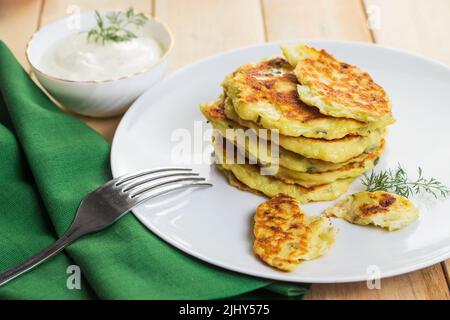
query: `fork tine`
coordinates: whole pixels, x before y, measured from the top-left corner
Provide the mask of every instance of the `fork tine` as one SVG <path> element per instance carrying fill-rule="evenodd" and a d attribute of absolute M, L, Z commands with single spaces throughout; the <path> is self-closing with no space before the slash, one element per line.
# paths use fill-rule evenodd
<path fill-rule="evenodd" d="M 121 184 L 124 188 L 122 189 L 123 193 L 128 191 L 144 184 L 145 183 L 169 177 L 175 177 L 192 176 L 196 176 L 200 175 L 198 173 L 190 172 L 180 172 L 178 173 L 171 173 L 153 176 L 152 174 L 151 176 L 143 179 L 143 177 L 147 177 L 145 176 L 138 177 L 127 181 Z"/>
<path fill-rule="evenodd" d="M 161 172 L 172 171 L 192 171 L 192 169 L 190 168 L 174 167 L 161 167 L 163 168 L 158 168 L 154 169 L 141 171 L 141 172 L 124 175 L 118 178 L 117 177 L 117 181 L 114 185 L 119 186 L 124 183 L 132 179 L 133 179 L 147 175 Z"/>
<path fill-rule="evenodd" d="M 173 184 L 179 182 L 188 181 L 192 182 L 199 181 L 205 181 L 205 178 L 201 177 L 184 177 L 182 178 L 178 177 L 174 177 L 176 178 L 168 179 L 159 183 L 153 184 L 155 183 L 145 183 L 143 184 L 139 187 L 132 189 L 128 191 L 131 198 L 134 198 L 139 195 L 143 193 L 151 190 L 157 188 L 167 185 Z"/>
<path fill-rule="evenodd" d="M 156 189 L 152 189 L 144 192 L 134 197 L 136 201 L 134 205 L 138 205 L 144 201 L 154 198 L 158 196 L 164 195 L 172 192 L 178 190 L 191 187 L 211 187 L 212 185 L 211 183 L 205 182 L 192 182 L 188 183 L 181 183 L 169 185 L 164 188 L 165 187 L 160 187 Z"/>

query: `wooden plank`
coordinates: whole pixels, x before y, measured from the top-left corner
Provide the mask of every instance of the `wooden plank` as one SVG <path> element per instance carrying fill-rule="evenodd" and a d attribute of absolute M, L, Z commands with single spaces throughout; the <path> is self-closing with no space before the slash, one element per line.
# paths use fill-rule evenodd
<path fill-rule="evenodd" d="M 404 275 L 391 278 L 381 279 L 381 289 L 368 289 L 366 282 L 349 283 L 339 284 L 316 284 L 312 286 L 305 299 L 312 300 L 316 300 L 349 299 L 353 300 L 366 299 L 371 300 L 390 299 L 406 299 L 410 300 L 417 299 L 423 300 L 434 299 L 449 299 L 450 295 L 445 285 L 445 277 L 440 264 L 415 272 Z"/>
<path fill-rule="evenodd" d="M 268 40 L 305 39 L 333 39 L 363 41 L 371 41 L 371 36 L 367 27 L 365 14 L 360 0 L 348 0 L 344 1 L 326 0 L 263 0 L 263 9 Z"/>
<path fill-rule="evenodd" d="M 13 1 L 7 0 L 0 0 L 0 30 L 1 40 L 3 40 L 13 52 L 21 64 L 28 70 L 29 66 L 25 56 L 25 47 L 32 34 L 37 30 L 42 1 L 17 0 Z"/>
<path fill-rule="evenodd" d="M 360 1 L 347 1 L 321 0 L 317 1 L 297 0 L 263 0 L 263 8 L 267 37 L 269 41 L 300 38 L 321 39 L 334 39 L 372 42 L 372 33 L 368 26 L 365 8 Z M 441 265 L 436 265 L 429 268 L 408 274 L 382 280 L 381 290 L 372 290 L 368 289 L 365 282 L 342 284 L 321 284 L 313 285 L 306 298 L 312 299 L 445 299 L 449 297 L 448 290 L 445 285 L 445 276 Z M 380 1 L 392 3 L 397 1 Z M 375 22 L 371 26 L 377 26 Z"/>
<path fill-rule="evenodd" d="M 42 12 L 41 25 L 43 25 L 66 15 L 70 14 L 75 10 L 81 10 L 81 11 L 98 9 L 113 10 L 124 10 L 132 6 L 137 11 L 141 11 L 152 14 L 152 0 L 134 0 L 130 1 L 112 0 L 100 0 L 96 1 L 86 0 L 46 0 Z M 102 135 L 110 142 L 111 142 L 118 124 L 122 116 L 118 116 L 109 118 L 93 118 L 70 113 L 75 117 L 83 121 Z"/>
<path fill-rule="evenodd" d="M 443 262 L 442 265 L 446 279 L 449 288 L 450 290 L 450 260 L 447 260 Z"/>
<path fill-rule="evenodd" d="M 436 59 L 448 64 L 450 64 L 450 43 L 448 40 L 450 37 L 450 1 L 446 0 L 430 0 L 426 1 L 418 0 L 398 0 L 394 1 L 372 0 L 365 0 L 365 6 L 373 12 L 378 12 L 379 18 L 378 28 L 373 29 L 373 34 L 376 42 L 380 44 L 404 49 L 422 54 L 428 57 Z"/>
<path fill-rule="evenodd" d="M 244 46 L 264 41 L 264 32 L 261 9 L 259 0 L 198 0 L 194 1 L 186 0 L 155 0 L 155 15 L 167 23 L 174 33 L 175 39 L 175 45 L 170 70 L 175 70 L 181 66 L 206 56 L 233 48 Z"/>

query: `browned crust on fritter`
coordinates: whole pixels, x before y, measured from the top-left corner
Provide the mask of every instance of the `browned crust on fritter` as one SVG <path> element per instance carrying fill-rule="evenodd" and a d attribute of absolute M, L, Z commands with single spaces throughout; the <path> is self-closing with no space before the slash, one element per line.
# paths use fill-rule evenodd
<path fill-rule="evenodd" d="M 298 80 L 294 74 L 292 68 L 285 59 L 279 57 L 263 61 L 255 65 L 249 64 L 239 67 L 233 74 L 235 81 L 239 82 L 241 87 L 249 88 L 252 93 L 248 92 L 240 97 L 243 102 L 251 104 L 263 101 L 278 107 L 284 116 L 290 119 L 303 122 L 319 119 L 325 119 L 329 117 L 320 113 L 318 108 L 309 106 L 300 100 L 297 91 Z M 273 71 L 282 73 L 277 75 Z"/>
<path fill-rule="evenodd" d="M 298 201 L 284 194 L 279 194 L 261 205 L 256 209 L 254 230 L 255 240 L 253 247 L 254 252 L 264 261 L 270 265 L 286 271 L 292 270 L 299 262 L 298 257 L 306 253 L 308 249 L 308 242 L 311 235 L 311 230 L 304 222 L 304 214 L 301 212 Z"/>
<path fill-rule="evenodd" d="M 224 99 L 220 99 L 220 103 L 216 104 L 213 105 L 216 107 L 212 108 L 209 108 L 205 109 L 205 111 L 210 117 L 214 119 L 223 120 L 227 119 L 225 113 Z"/>
<path fill-rule="evenodd" d="M 208 108 L 206 112 L 213 118 L 218 119 L 224 119 L 234 121 L 233 119 L 230 119 L 226 117 L 224 100 L 210 108 Z M 318 141 L 324 141 L 332 143 L 335 142 L 339 142 L 350 141 L 360 136 L 353 134 L 349 134 L 341 138 L 330 140 L 318 138 L 314 138 L 302 137 L 302 139 L 307 139 L 311 141 L 311 142 Z"/>
<path fill-rule="evenodd" d="M 368 73 L 353 65 L 339 61 L 323 49 L 318 52 L 320 58 L 316 59 L 306 58 L 296 66 L 295 72 L 301 79 L 308 78 L 307 82 L 303 84 L 320 92 L 322 96 L 329 100 L 334 101 L 342 105 L 346 105 L 370 111 L 375 114 L 385 115 L 390 113 L 390 105 L 388 96 L 382 87 L 376 83 Z M 327 77 L 330 81 L 326 83 L 320 79 L 321 75 Z M 338 72 L 344 75 L 343 77 L 336 77 L 332 72 Z"/>
<path fill-rule="evenodd" d="M 388 193 L 383 193 L 379 199 L 377 199 L 378 203 L 377 205 L 372 205 L 364 204 L 359 208 L 360 216 L 362 217 L 366 217 L 383 213 L 389 212 L 389 211 L 392 206 L 396 201 L 395 197 Z"/>

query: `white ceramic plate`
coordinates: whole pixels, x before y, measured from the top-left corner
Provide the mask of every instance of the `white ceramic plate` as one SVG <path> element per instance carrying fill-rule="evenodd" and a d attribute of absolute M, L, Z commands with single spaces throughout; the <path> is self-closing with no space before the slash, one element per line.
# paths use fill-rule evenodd
<path fill-rule="evenodd" d="M 212 100 L 221 92 L 219 85 L 226 74 L 242 64 L 255 61 L 267 56 L 280 54 L 278 42 L 235 50 L 214 56 L 183 68 L 149 90 L 134 103 L 122 120 L 117 130 L 112 147 L 111 164 L 114 176 L 157 166 L 180 165 L 180 160 L 186 160 L 185 164 L 208 175 L 215 187 L 199 190 L 191 190 L 152 201 L 137 208 L 133 211 L 140 221 L 164 240 L 193 256 L 223 268 L 251 275 L 278 280 L 319 283 L 360 281 L 375 276 L 386 277 L 408 272 L 442 261 L 450 256 L 450 199 L 437 200 L 427 197 L 413 199 L 422 211 L 419 221 L 402 230 L 390 233 L 373 228 L 352 225 L 340 220 L 333 220 L 341 231 L 331 251 L 322 258 L 301 264 L 291 273 L 280 272 L 265 265 L 252 252 L 252 220 L 255 209 L 265 198 L 237 190 L 228 184 L 223 176 L 207 163 L 201 163 L 197 158 L 202 151 L 201 135 L 208 126 L 199 111 L 198 104 Z M 325 49 L 340 58 L 366 69 L 390 94 L 397 123 L 389 130 L 386 151 L 376 169 L 393 168 L 400 162 L 414 176 L 417 166 L 422 166 L 426 175 L 437 178 L 450 186 L 450 148 L 448 140 L 450 136 L 450 69 L 443 65 L 409 53 L 367 44 L 342 42 L 310 41 L 310 45 Z M 180 137 L 189 132 L 196 142 L 184 157 L 173 156 Z M 323 202 L 302 206 L 306 213 L 316 216 L 332 202 Z M 358 181 L 352 185 L 350 192 L 362 189 Z M 207 147 L 209 142 L 204 142 L 202 147 Z"/>

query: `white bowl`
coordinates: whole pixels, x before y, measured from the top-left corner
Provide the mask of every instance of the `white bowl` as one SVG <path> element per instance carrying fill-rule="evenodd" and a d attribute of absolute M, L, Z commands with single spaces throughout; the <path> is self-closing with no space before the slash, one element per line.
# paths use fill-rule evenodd
<path fill-rule="evenodd" d="M 107 117 L 123 113 L 137 97 L 163 77 L 169 61 L 169 57 L 173 44 L 173 37 L 167 26 L 157 19 L 151 18 L 141 29 L 142 33 L 151 35 L 161 45 L 164 55 L 153 64 L 140 72 L 124 75 L 119 78 L 104 80 L 80 81 L 59 78 L 48 74 L 43 66 L 42 58 L 47 49 L 57 41 L 78 32 L 90 29 L 96 25 L 93 11 L 80 13 L 79 28 L 74 28 L 73 15 L 58 20 L 43 27 L 32 37 L 27 46 L 26 55 L 34 73 L 41 84 L 52 96 L 64 106 L 77 113 L 90 116 Z M 99 11 L 103 15 L 109 11 Z"/>

